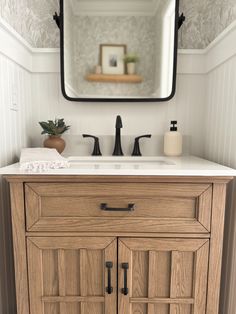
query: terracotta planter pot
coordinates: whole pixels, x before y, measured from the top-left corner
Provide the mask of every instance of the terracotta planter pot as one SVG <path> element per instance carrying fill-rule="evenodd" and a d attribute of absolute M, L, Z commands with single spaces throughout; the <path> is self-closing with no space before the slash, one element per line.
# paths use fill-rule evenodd
<path fill-rule="evenodd" d="M 59 153 L 61 154 L 64 150 L 66 145 L 65 141 L 59 136 L 50 136 L 46 139 L 45 139 L 44 143 L 44 147 L 49 148 L 55 148 L 58 152 Z"/>

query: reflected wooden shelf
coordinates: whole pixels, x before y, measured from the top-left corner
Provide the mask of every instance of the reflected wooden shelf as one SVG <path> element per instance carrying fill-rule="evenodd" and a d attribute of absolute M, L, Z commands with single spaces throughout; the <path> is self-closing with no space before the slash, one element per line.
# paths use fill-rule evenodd
<path fill-rule="evenodd" d="M 93 82 L 97 82 L 116 83 L 141 83 L 143 80 L 142 76 L 138 75 L 127 75 L 129 74 L 119 75 L 101 74 L 89 74 L 84 78 L 88 81 Z"/>

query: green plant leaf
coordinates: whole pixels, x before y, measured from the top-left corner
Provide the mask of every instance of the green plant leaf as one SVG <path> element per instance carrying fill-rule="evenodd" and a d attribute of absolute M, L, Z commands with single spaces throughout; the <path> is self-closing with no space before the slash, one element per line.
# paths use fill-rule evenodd
<path fill-rule="evenodd" d="M 48 120 L 47 122 L 43 121 L 39 122 L 39 123 L 43 130 L 41 134 L 58 135 L 62 134 L 67 131 L 70 127 L 65 125 L 64 119 L 55 119 L 54 121 L 52 120 Z"/>

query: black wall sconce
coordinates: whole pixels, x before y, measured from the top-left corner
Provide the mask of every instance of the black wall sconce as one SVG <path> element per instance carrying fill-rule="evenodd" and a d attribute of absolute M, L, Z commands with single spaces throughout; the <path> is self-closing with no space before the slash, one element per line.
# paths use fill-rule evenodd
<path fill-rule="evenodd" d="M 179 16 L 178 27 L 180 29 L 186 19 L 186 18 L 183 13 Z"/>
<path fill-rule="evenodd" d="M 56 13 L 58 12 L 55 12 L 54 16 L 53 14 L 53 19 L 57 25 L 60 30 L 60 18 L 61 16 Z"/>

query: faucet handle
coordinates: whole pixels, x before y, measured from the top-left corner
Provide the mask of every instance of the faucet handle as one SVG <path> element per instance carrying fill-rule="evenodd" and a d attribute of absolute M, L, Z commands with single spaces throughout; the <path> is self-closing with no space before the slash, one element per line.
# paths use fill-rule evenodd
<path fill-rule="evenodd" d="M 94 148 L 92 154 L 92 156 L 102 156 L 102 154 L 100 150 L 99 139 L 98 137 L 91 135 L 85 134 L 81 135 L 84 137 L 82 138 L 93 138 L 94 140 Z"/>
<path fill-rule="evenodd" d="M 142 156 L 140 149 L 139 140 L 142 138 L 151 138 L 151 134 L 146 134 L 148 135 L 143 135 L 135 138 L 134 146 L 132 154 L 132 156 Z"/>

